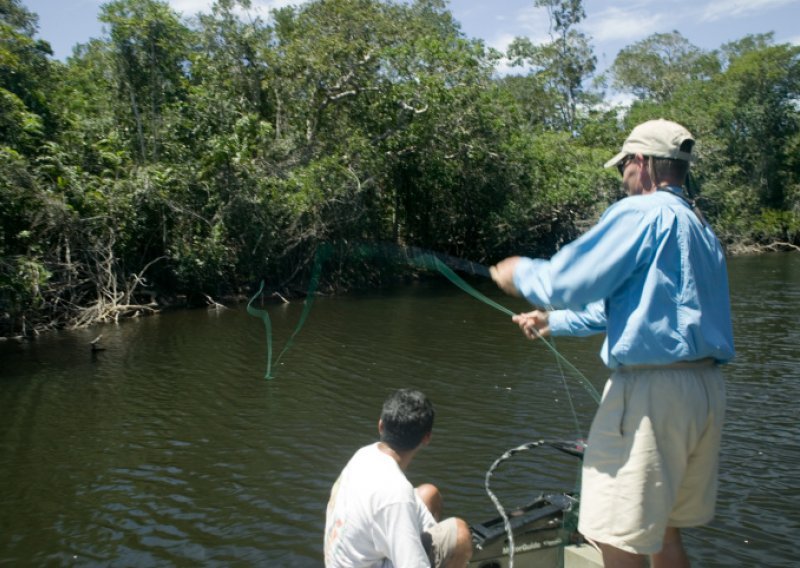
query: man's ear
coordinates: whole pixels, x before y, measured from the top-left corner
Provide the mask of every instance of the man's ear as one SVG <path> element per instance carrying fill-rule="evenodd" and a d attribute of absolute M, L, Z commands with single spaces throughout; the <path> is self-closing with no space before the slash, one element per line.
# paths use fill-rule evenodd
<path fill-rule="evenodd" d="M 382 434 L 384 429 L 384 427 L 382 419 L 379 419 L 378 424 L 378 430 L 379 434 Z"/>
<path fill-rule="evenodd" d="M 432 436 L 432 431 L 424 435 L 422 440 L 421 443 L 422 446 L 426 446 L 430 443 Z"/>
<path fill-rule="evenodd" d="M 642 192 L 649 192 L 653 189 L 654 183 L 651 174 L 651 159 L 640 154 L 636 154 L 637 160 L 641 161 L 639 176 L 641 188 Z"/>

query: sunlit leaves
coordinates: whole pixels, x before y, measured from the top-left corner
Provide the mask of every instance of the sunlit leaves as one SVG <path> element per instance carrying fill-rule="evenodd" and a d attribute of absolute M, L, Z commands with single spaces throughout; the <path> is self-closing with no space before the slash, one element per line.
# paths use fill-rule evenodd
<path fill-rule="evenodd" d="M 704 52 L 684 38 L 678 31 L 667 33 L 657 33 L 621 50 L 615 59 L 611 70 L 616 88 L 631 91 L 640 99 L 668 100 L 682 84 L 692 81 L 709 79 L 719 72 L 720 64 L 715 55 Z"/>

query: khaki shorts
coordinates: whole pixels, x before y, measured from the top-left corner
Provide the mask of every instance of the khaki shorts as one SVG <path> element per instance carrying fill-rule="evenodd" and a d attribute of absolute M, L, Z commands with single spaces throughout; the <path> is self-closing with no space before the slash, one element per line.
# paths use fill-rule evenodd
<path fill-rule="evenodd" d="M 423 544 L 428 554 L 433 568 L 440 568 L 444 566 L 446 561 L 455 548 L 457 540 L 457 528 L 456 519 L 452 517 L 436 524 L 425 531 L 422 536 Z"/>
<path fill-rule="evenodd" d="M 718 366 L 698 368 L 648 369 L 615 372 L 607 382 L 600 407 L 592 424 L 583 463 L 579 531 L 587 538 L 638 554 L 653 554 L 661 550 L 666 527 L 688 527 L 706 524 L 714 516 L 721 433 L 725 407 L 725 383 Z"/>

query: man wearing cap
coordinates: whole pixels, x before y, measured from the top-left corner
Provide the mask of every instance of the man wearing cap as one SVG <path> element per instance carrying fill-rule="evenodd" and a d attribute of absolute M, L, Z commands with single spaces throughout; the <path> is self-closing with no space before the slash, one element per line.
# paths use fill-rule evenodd
<path fill-rule="evenodd" d="M 527 336 L 607 334 L 600 357 L 612 371 L 591 428 L 583 465 L 579 532 L 600 546 L 606 567 L 644 566 L 648 554 L 654 567 L 690 566 L 681 539 L 680 528 L 703 525 L 713 518 L 716 496 L 719 447 L 725 403 L 725 384 L 718 366 L 734 357 L 726 264 L 722 249 L 713 231 L 686 199 L 684 185 L 695 140 L 686 128 L 668 120 L 651 120 L 635 127 L 618 154 L 604 165 L 618 168 L 627 197 L 609 207 L 594 227 L 548 260 L 511 257 L 491 268 L 493 280 L 507 293 L 522 296 L 540 309 L 513 318 Z"/>

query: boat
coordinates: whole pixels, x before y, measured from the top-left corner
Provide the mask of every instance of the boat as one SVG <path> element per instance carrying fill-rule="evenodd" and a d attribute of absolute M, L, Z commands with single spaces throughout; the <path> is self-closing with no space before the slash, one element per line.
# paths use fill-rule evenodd
<path fill-rule="evenodd" d="M 492 465 L 486 475 L 486 489 L 498 509 L 499 515 L 485 522 L 470 526 L 473 540 L 473 555 L 468 565 L 469 568 L 564 568 L 589 568 L 602 567 L 601 556 L 595 548 L 586 542 L 577 530 L 579 495 L 573 492 L 540 494 L 527 504 L 506 513 L 490 490 L 489 481 L 494 470 L 502 461 L 521 451 L 544 446 L 548 446 L 582 459 L 586 443 L 580 440 L 572 442 L 534 442 L 509 450 Z"/>

